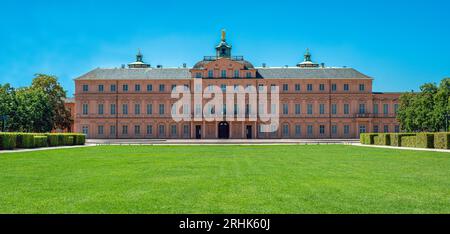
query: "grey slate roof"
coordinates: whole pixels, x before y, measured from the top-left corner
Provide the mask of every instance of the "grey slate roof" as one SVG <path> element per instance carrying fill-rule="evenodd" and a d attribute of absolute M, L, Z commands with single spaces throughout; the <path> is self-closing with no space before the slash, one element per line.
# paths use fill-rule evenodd
<path fill-rule="evenodd" d="M 116 68 L 110 69 L 105 69 L 97 68 L 75 79 L 78 80 L 113 80 L 120 79 L 124 80 L 155 79 L 190 79 L 191 75 L 188 68 L 151 68 L 129 69 Z"/>
<path fill-rule="evenodd" d="M 115 68 L 113 69 L 105 69 L 97 68 L 75 79 L 78 80 L 113 80 L 120 79 L 124 80 L 167 79 L 191 79 L 191 74 L 188 68 L 152 68 L 130 69 Z M 371 79 L 371 77 L 363 74 L 352 68 L 306 68 L 291 67 L 287 68 L 257 68 L 257 78 L 277 79 L 275 78 L 284 79 L 315 79 L 313 78 L 322 79 Z"/>
<path fill-rule="evenodd" d="M 330 79 L 338 79 L 342 78 L 355 79 L 371 79 L 371 77 L 363 74 L 352 68 L 300 68 L 294 67 L 296 68 L 257 68 L 257 77 L 266 78 L 275 78 L 298 79 L 312 79 L 316 78 L 321 79 L 321 78 Z"/>

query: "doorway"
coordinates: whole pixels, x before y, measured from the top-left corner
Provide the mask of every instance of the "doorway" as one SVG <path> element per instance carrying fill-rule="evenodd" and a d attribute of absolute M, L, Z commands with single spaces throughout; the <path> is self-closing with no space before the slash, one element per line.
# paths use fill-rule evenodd
<path fill-rule="evenodd" d="M 229 124 L 226 122 L 220 122 L 218 125 L 218 138 L 221 139 L 229 139 Z"/>
<path fill-rule="evenodd" d="M 201 125 L 196 125 L 195 130 L 196 139 L 201 139 L 201 133 L 202 129 L 201 131 Z"/>
<path fill-rule="evenodd" d="M 246 128 L 246 138 L 248 139 L 252 139 L 252 127 L 251 125 L 247 125 Z"/>

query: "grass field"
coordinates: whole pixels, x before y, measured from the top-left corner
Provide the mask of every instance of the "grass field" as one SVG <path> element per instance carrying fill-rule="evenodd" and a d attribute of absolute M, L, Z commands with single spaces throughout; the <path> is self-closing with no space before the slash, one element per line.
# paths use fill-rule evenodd
<path fill-rule="evenodd" d="M 450 213 L 450 153 L 396 150 L 339 145 L 317 146 L 293 146 L 103 146 L 8 154 L 0 154 L 0 213 Z"/>

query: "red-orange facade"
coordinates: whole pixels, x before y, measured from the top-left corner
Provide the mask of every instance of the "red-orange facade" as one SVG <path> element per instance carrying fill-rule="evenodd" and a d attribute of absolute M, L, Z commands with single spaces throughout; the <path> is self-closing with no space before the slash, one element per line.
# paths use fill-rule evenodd
<path fill-rule="evenodd" d="M 129 64 L 127 68 L 97 69 L 75 79 L 74 131 L 87 133 L 88 138 L 199 138 L 206 139 L 229 138 L 233 139 L 298 138 L 327 138 L 344 139 L 357 138 L 361 132 L 399 132 L 399 124 L 396 119 L 399 93 L 377 93 L 372 91 L 373 78 L 363 74 L 353 68 L 343 67 L 330 67 L 312 62 L 310 52 L 305 53 L 303 62 L 291 67 L 255 67 L 241 56 L 231 56 L 231 47 L 223 37 L 221 42 L 216 48 L 216 56 L 207 56 L 192 67 L 166 68 L 159 66 L 153 67 L 143 62 L 143 56 L 139 53 L 135 62 Z M 171 110 L 172 106 L 178 99 L 171 98 L 172 88 L 178 85 L 186 86 L 193 95 L 195 79 L 202 79 L 203 89 L 213 85 L 220 87 L 252 86 L 257 88 L 278 86 L 279 90 L 279 127 L 273 132 L 269 133 L 260 131 L 262 122 L 258 119 L 254 120 L 233 121 L 219 120 L 215 121 L 197 120 L 176 122 L 172 117 Z M 193 102 L 189 112 L 193 117 L 197 111 Z M 209 100 L 203 99 L 203 105 Z"/>

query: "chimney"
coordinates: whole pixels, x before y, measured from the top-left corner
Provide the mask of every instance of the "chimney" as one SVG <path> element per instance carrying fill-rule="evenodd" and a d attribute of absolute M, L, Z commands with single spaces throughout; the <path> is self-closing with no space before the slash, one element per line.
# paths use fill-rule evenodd
<path fill-rule="evenodd" d="M 157 65 L 157 69 L 158 67 L 160 69 L 164 67 L 161 65 Z"/>
<path fill-rule="evenodd" d="M 187 64 L 185 63 L 183 63 L 183 68 L 186 68 L 187 66 Z"/>
<path fill-rule="evenodd" d="M 265 68 L 266 68 L 266 63 L 262 63 L 262 67 Z"/>
<path fill-rule="evenodd" d="M 325 63 L 321 63 L 321 67 L 324 68 L 325 68 Z"/>

